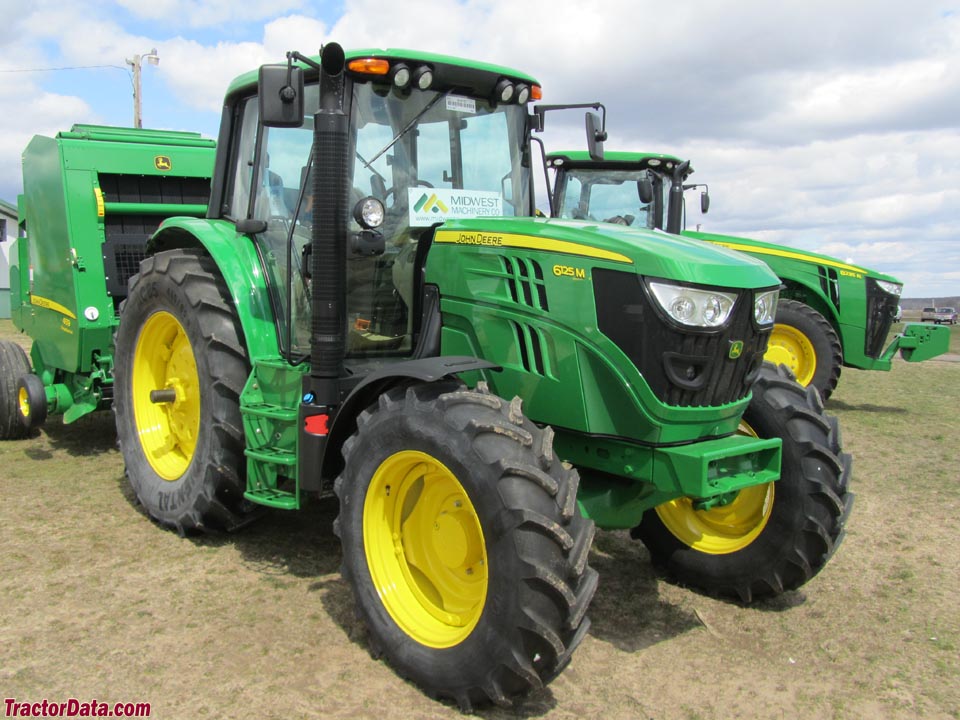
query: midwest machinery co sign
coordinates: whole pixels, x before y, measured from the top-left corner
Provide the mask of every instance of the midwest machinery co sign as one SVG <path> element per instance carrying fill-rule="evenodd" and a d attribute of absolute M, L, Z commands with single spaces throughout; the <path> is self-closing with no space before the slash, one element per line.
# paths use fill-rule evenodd
<path fill-rule="evenodd" d="M 408 190 L 409 223 L 411 227 L 424 227 L 450 219 L 486 217 L 497 217 L 502 215 L 502 198 L 498 192 L 427 188 L 413 188 Z"/>

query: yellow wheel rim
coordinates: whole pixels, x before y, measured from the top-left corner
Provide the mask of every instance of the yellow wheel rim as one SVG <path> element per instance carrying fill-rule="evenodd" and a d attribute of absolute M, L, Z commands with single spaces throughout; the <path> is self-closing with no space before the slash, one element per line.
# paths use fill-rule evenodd
<path fill-rule="evenodd" d="M 478 516 L 463 487 L 447 467 L 426 453 L 415 451 L 402 451 L 389 456 L 374 473 L 363 507 L 363 535 L 366 558 L 374 586 L 389 615 L 407 635 L 423 645 L 434 648 L 447 648 L 462 642 L 474 629 L 483 611 L 488 585 L 488 569 L 485 543 Z"/>
<path fill-rule="evenodd" d="M 728 504 L 704 510 L 695 510 L 691 500 L 685 497 L 679 498 L 656 507 L 656 512 L 664 526 L 681 542 L 698 551 L 713 555 L 722 555 L 736 552 L 750 545 L 762 532 L 768 521 L 773 507 L 775 482 L 740 489 L 734 500 Z M 739 432 L 756 437 L 756 432 L 746 423 L 741 421 Z"/>
<path fill-rule="evenodd" d="M 816 371 L 817 363 L 815 350 L 812 342 L 805 334 L 793 326 L 775 323 L 764 358 L 770 362 L 787 366 L 793 373 L 800 384 L 807 387 L 812 381 Z"/>
<path fill-rule="evenodd" d="M 200 394 L 199 379 L 195 360 L 187 334 L 178 320 L 168 312 L 161 311 L 150 316 L 142 327 L 135 347 L 132 368 L 132 391 L 134 415 L 142 448 L 151 467 L 163 479 L 173 481 L 179 479 L 189 466 L 196 448 L 200 425 Z M 171 402 L 157 403 L 151 402 L 150 393 L 156 390 L 175 390 L 175 399 Z"/>
<path fill-rule="evenodd" d="M 21 416 L 26 419 L 30 417 L 30 407 L 28 394 L 25 387 L 20 387 L 18 391 L 18 405 Z"/>

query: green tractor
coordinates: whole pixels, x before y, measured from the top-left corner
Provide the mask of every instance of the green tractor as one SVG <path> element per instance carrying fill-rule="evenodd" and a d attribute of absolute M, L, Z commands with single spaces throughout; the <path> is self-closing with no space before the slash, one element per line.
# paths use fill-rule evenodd
<path fill-rule="evenodd" d="M 546 160 L 555 173 L 550 201 L 556 217 L 598 220 L 680 234 L 757 257 L 767 263 L 783 282 L 773 333 L 766 354 L 766 360 L 789 367 L 801 384 L 816 387 L 825 401 L 835 391 L 843 366 L 869 370 L 889 370 L 897 350 L 906 361 L 921 362 L 948 351 L 949 334 L 909 323 L 888 347 L 883 346 L 897 315 L 902 283 L 893 277 L 831 257 L 750 239 L 684 230 L 684 190 L 703 188 L 699 202 L 704 213 L 709 209 L 709 195 L 705 185 L 684 184 L 694 170 L 688 162 L 669 155 L 628 152 L 606 152 L 601 159 L 583 151 L 551 152 Z"/>
<path fill-rule="evenodd" d="M 595 527 L 634 529 L 658 564 L 683 582 L 746 602 L 799 587 L 822 569 L 841 541 L 852 501 L 849 464 L 835 419 L 824 414 L 819 398 L 764 361 L 780 282 L 763 263 L 693 240 L 596 224 L 535 218 L 529 101 L 541 95 L 535 79 L 512 69 L 414 51 L 344 50 L 330 42 L 316 59 L 289 52 L 286 64 L 267 65 L 234 81 L 227 92 L 206 218 L 171 217 L 152 235 L 121 307 L 113 352 L 113 408 L 129 482 L 150 516 L 180 533 L 241 527 L 265 507 L 293 511 L 313 496 L 336 495 L 343 575 L 351 587 L 373 651 L 432 696 L 452 698 L 464 709 L 491 702 L 502 705 L 558 676 L 589 628 L 586 613 L 598 579 L 588 560 Z"/>

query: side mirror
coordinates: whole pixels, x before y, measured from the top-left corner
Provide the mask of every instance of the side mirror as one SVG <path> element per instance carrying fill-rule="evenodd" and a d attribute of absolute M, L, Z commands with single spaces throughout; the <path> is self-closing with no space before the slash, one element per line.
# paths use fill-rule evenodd
<path fill-rule="evenodd" d="M 638 193 L 641 205 L 648 205 L 654 201 L 654 191 L 652 181 L 648 175 L 637 181 Z"/>
<path fill-rule="evenodd" d="M 260 117 L 263 125 L 267 127 L 302 127 L 304 119 L 304 77 L 302 68 L 285 65 L 262 65 L 259 70 L 258 84 Z"/>
<path fill-rule="evenodd" d="M 707 190 L 701 193 L 700 201 L 701 213 L 705 214 L 708 212 L 710 204 L 710 198 Z"/>
<path fill-rule="evenodd" d="M 590 159 L 597 161 L 603 160 L 603 143 L 606 139 L 606 132 L 601 129 L 600 121 L 598 115 L 594 113 L 587 112 L 585 116 L 587 143 Z"/>

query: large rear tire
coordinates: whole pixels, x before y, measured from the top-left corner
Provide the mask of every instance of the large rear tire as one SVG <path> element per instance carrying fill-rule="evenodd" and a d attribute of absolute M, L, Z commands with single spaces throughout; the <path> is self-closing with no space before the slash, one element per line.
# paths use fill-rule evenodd
<path fill-rule="evenodd" d="M 775 323 L 764 360 L 788 367 L 802 386 L 811 385 L 817 389 L 824 400 L 828 399 L 838 384 L 843 362 L 842 346 L 835 330 L 821 314 L 802 302 L 784 299 L 778 303 Z"/>
<path fill-rule="evenodd" d="M 0 440 L 9 440 L 25 438 L 29 432 L 29 428 L 21 419 L 20 412 L 19 379 L 25 374 L 30 373 L 31 369 L 30 363 L 24 350 L 17 344 L 7 340 L 0 340 Z"/>
<path fill-rule="evenodd" d="M 475 392 L 450 382 L 393 389 L 359 416 L 357 432 L 344 444 L 345 469 L 334 485 L 342 509 L 334 527 L 343 545 L 343 575 L 350 583 L 375 656 L 383 655 L 399 674 L 418 684 L 431 696 L 455 699 L 463 710 L 491 702 L 506 706 L 517 696 L 547 683 L 564 668 L 590 625 L 585 613 L 597 585 L 597 573 L 586 564 L 595 526 L 580 515 L 576 500 L 578 474 L 552 454 L 552 431 L 540 429 L 523 417 L 518 398 L 509 403 L 479 387 Z"/>
<path fill-rule="evenodd" d="M 197 249 L 165 251 L 143 261 L 138 275 L 131 277 L 116 338 L 114 407 L 119 442 L 131 486 L 147 512 L 159 522 L 184 534 L 195 530 L 230 529 L 244 522 L 252 507 L 243 497 L 245 472 L 244 443 L 238 397 L 249 374 L 249 365 L 239 322 L 228 291 L 213 260 Z"/>
<path fill-rule="evenodd" d="M 765 363 L 753 388 L 753 396 L 740 430 L 761 438 L 782 437 L 783 443 L 781 478 L 775 482 L 742 490 L 730 504 L 696 511 L 688 498 L 680 498 L 647 511 L 633 534 L 645 543 L 655 564 L 681 583 L 718 595 L 737 597 L 745 603 L 800 587 L 822 569 L 840 544 L 854 495 L 848 491 L 851 460 L 842 450 L 837 419 L 825 414 L 814 389 L 799 386 L 784 368 Z"/>

